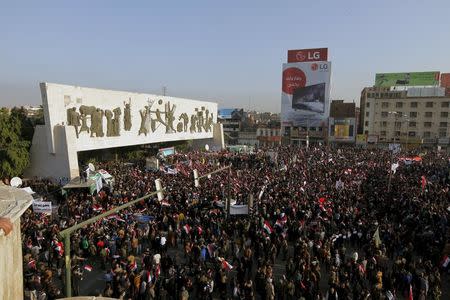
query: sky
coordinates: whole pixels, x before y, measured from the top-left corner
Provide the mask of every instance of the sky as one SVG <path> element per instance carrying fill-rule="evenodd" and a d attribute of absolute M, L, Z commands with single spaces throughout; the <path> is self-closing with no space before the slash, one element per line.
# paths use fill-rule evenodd
<path fill-rule="evenodd" d="M 286 62 L 288 49 L 328 47 L 332 66 L 331 98 L 359 102 L 360 92 L 364 87 L 373 85 L 376 72 L 450 71 L 450 0 L 408 1 L 379 0 L 375 1 L 321 1 L 264 1 L 194 1 L 1 1 L 0 7 L 0 106 L 29 105 L 41 104 L 39 82 L 51 82 L 91 87 L 161 94 L 165 85 L 166 95 L 218 102 L 221 108 L 238 108 L 276 112 L 280 112 L 282 63 Z"/>

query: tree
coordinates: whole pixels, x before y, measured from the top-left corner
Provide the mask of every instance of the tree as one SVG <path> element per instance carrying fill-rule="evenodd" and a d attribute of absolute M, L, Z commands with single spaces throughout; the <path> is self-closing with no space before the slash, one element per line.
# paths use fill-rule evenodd
<path fill-rule="evenodd" d="M 5 109 L 0 109 L 0 178 L 3 179 L 21 175 L 29 163 L 29 148 L 31 144 L 29 140 L 25 140 L 22 136 L 23 133 L 22 122 L 17 114 L 11 114 Z"/>

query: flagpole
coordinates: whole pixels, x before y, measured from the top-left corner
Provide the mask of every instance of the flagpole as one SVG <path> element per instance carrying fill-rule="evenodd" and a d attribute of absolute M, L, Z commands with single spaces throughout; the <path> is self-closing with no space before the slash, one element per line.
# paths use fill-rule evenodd
<path fill-rule="evenodd" d="M 388 191 L 389 193 L 391 188 L 392 174 L 392 170 L 393 154 L 393 150 L 390 151 L 391 153 L 389 167 L 389 176 L 388 187 Z"/>

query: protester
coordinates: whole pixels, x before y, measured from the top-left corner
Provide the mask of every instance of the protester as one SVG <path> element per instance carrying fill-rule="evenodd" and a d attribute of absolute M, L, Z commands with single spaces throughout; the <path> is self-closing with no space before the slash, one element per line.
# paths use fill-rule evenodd
<path fill-rule="evenodd" d="M 72 270 L 72 284 L 74 293 L 83 295 L 80 283 L 90 271 L 105 273 L 105 284 L 99 288 L 105 296 L 127 299 L 300 299 L 393 299 L 413 293 L 414 297 L 439 299 L 441 295 L 441 277 L 450 264 L 450 258 L 442 256 L 447 240 L 449 209 L 449 156 L 439 153 L 428 153 L 419 161 L 402 161 L 392 175 L 390 152 L 380 150 L 279 147 L 275 149 L 258 149 L 255 153 L 205 152 L 180 153 L 168 157 L 161 171 L 146 170 L 143 160 L 132 165 L 117 161 L 101 163 L 96 167 L 107 170 L 114 177 L 115 185 L 92 195 L 84 190 L 74 191 L 59 201 L 59 218 L 35 214 L 30 208 L 22 217 L 24 268 L 26 294 L 44 294 L 50 300 L 63 290 L 57 290 L 64 275 L 64 246 L 58 235 L 60 231 L 113 208 L 155 191 L 155 179 L 160 178 L 165 189 L 163 201 L 151 198 L 77 231 L 71 236 Z M 228 216 L 225 212 L 225 199 L 229 197 L 238 203 L 248 203 L 251 194 L 254 201 L 247 216 Z M 201 175 L 231 164 L 231 172 L 224 170 L 201 180 L 200 187 L 195 187 L 192 172 L 195 168 Z"/>

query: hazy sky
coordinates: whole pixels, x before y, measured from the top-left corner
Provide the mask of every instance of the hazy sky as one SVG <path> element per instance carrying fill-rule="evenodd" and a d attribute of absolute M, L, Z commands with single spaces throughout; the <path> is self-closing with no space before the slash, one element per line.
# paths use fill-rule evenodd
<path fill-rule="evenodd" d="M 167 95 L 217 101 L 220 107 L 239 107 L 280 112 L 281 70 L 288 49 L 328 47 L 332 66 L 332 98 L 359 101 L 360 89 L 373 84 L 375 72 L 416 71 L 450 71 L 450 1 L 396 1 L 388 0 L 366 1 L 317 1 L 194 1 L 3 1 L 0 5 L 0 106 L 41 104 L 39 82 L 45 81 L 93 87 L 161 94 L 162 86 L 167 86 Z"/>

